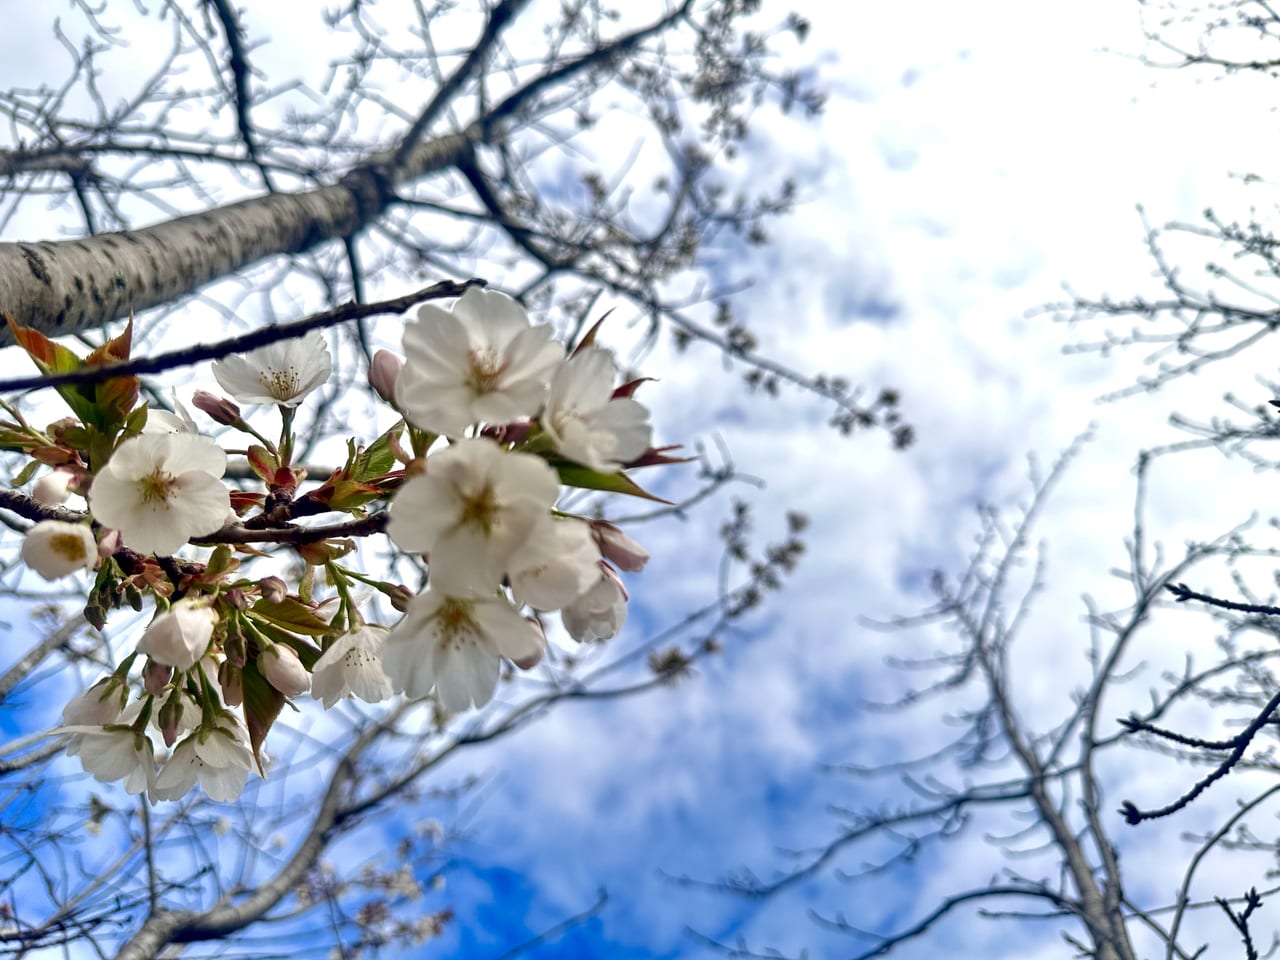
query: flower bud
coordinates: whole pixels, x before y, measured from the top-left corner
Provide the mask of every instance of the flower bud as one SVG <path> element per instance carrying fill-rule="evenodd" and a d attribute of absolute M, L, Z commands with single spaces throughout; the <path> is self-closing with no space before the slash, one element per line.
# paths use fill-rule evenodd
<path fill-rule="evenodd" d="M 230 400 L 203 390 L 197 390 L 194 394 L 192 400 L 194 406 L 205 413 L 217 423 L 229 426 L 233 426 L 241 421 L 241 410 L 235 403 Z"/>
<path fill-rule="evenodd" d="M 171 609 L 156 616 L 138 643 L 138 650 L 158 661 L 182 671 L 190 669 L 206 651 L 219 618 L 217 612 L 206 602 L 194 599 L 183 599 L 174 604 Z"/>
<path fill-rule="evenodd" d="M 237 668 L 242 668 L 247 661 L 247 643 L 238 626 L 234 622 L 228 625 L 226 635 L 223 640 L 223 653 L 227 661 Z"/>
<path fill-rule="evenodd" d="M 385 592 L 393 608 L 398 612 L 403 613 L 407 611 L 410 602 L 414 599 L 415 595 L 407 586 L 398 584 L 391 587 Z"/>
<path fill-rule="evenodd" d="M 287 697 L 295 697 L 309 691 L 311 687 L 311 678 L 295 652 L 289 647 L 283 644 L 273 644 L 263 650 L 258 660 L 259 669 L 270 685 Z"/>
<path fill-rule="evenodd" d="M 218 670 L 218 680 L 222 693 L 223 700 L 226 706 L 232 708 L 239 706 L 243 701 L 243 683 L 241 669 L 232 665 L 229 661 L 223 661 Z"/>
<path fill-rule="evenodd" d="M 37 480 L 33 487 L 32 497 L 38 502 L 47 506 L 55 506 L 65 503 L 70 494 L 70 486 L 75 477 L 69 471 L 61 470 L 56 470 L 44 475 Z"/>
<path fill-rule="evenodd" d="M 150 694 L 158 696 L 171 680 L 173 672 L 172 667 L 149 658 L 143 669 L 142 674 L 144 689 Z"/>
<path fill-rule="evenodd" d="M 181 691 L 176 690 L 161 707 L 158 716 L 158 721 L 161 734 L 166 746 L 171 748 L 182 729 L 182 722 L 184 707 Z"/>
<path fill-rule="evenodd" d="M 288 590 L 287 585 L 279 576 L 269 576 L 259 581 L 262 598 L 277 604 L 283 602 L 287 595 Z"/>
<path fill-rule="evenodd" d="M 404 365 L 404 359 L 388 350 L 378 350 L 374 355 L 370 364 L 368 374 L 369 383 L 384 401 L 394 404 L 395 386 L 400 373 Z"/>
<path fill-rule="evenodd" d="M 593 536 L 604 558 L 612 562 L 620 569 L 627 572 L 638 572 L 643 569 L 649 558 L 647 551 L 637 542 L 615 525 L 603 520 L 594 520 L 590 522 Z"/>

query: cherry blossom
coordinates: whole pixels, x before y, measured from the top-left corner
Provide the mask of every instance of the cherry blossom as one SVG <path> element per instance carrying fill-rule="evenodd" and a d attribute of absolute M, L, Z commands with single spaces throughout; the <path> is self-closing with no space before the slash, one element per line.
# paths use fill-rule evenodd
<path fill-rule="evenodd" d="M 571 602 L 593 586 L 600 575 L 598 564 L 601 556 L 587 523 L 576 519 L 553 519 L 549 517 L 538 525 L 523 545 L 513 553 L 508 564 L 509 577 L 513 595 L 517 602 L 527 604 L 539 610 L 555 610 Z"/>
<path fill-rule="evenodd" d="M 350 695 L 369 703 L 375 703 L 390 697 L 393 692 L 392 682 L 385 672 L 383 665 L 383 650 L 388 632 L 386 628 L 374 625 L 364 625 L 337 638 L 316 662 L 312 671 L 311 688 L 312 696 L 321 701 L 326 709 L 332 708 L 338 701 Z"/>
<path fill-rule="evenodd" d="M 197 599 L 186 598 L 178 601 L 168 610 L 157 615 L 139 640 L 137 649 L 158 662 L 171 666 L 180 671 L 187 671 L 199 661 L 207 649 L 219 618 L 217 612 L 205 602 Z"/>
<path fill-rule="evenodd" d="M 21 548 L 21 559 L 41 577 L 48 581 L 59 579 L 80 570 L 92 569 L 98 561 L 97 543 L 90 528 L 86 525 L 54 520 L 45 520 L 34 525 L 27 533 Z"/>
<path fill-rule="evenodd" d="M 468 427 L 479 422 L 501 424 L 536 415 L 544 401 L 550 377 L 564 355 L 563 347 L 553 339 L 550 325 L 532 326 L 522 306 L 503 294 L 472 287 L 447 311 L 431 303 L 420 306 L 417 320 L 406 324 L 403 337 L 405 365 L 396 379 L 395 394 L 399 408 L 412 423 L 424 430 L 460 437 Z"/>
<path fill-rule="evenodd" d="M 616 572 L 610 565 L 602 561 L 599 566 L 601 575 L 592 587 L 570 604 L 561 609 L 562 622 L 573 639 L 582 642 L 605 640 L 614 636 L 625 622 L 627 613 L 626 602 L 628 598 L 627 592 Z"/>
<path fill-rule="evenodd" d="M 123 786 L 128 794 L 140 794 L 153 786 L 155 777 L 154 747 L 148 737 L 143 733 L 123 724 L 108 724 L 104 726 L 92 725 L 74 725 L 58 728 L 58 732 L 72 735 L 66 749 L 67 755 L 78 756 L 85 771 L 102 783 L 123 781 Z"/>
<path fill-rule="evenodd" d="M 571 466 L 602 473 L 675 458 L 645 456 L 652 440 L 647 409 L 614 387 L 618 373 L 612 353 L 584 344 L 569 360 L 548 326 L 534 326 L 520 304 L 505 295 L 472 286 L 448 311 L 427 303 L 403 331 L 404 358 L 382 350 L 369 362 L 369 385 L 405 418 L 377 439 L 350 437 L 346 462 L 325 484 L 305 486 L 293 409 L 329 378 L 333 362 L 324 336 L 316 332 L 216 362 L 212 372 L 228 397 L 196 391 L 191 403 L 217 423 L 249 436 L 227 450 L 249 462 L 230 486 L 223 483 L 229 452 L 203 435 L 174 393 L 173 413 L 139 404 L 133 382 L 73 399 L 77 422 L 62 420 L 43 431 L 9 423 L 40 463 L 23 469 L 21 480 L 54 466 L 31 487 L 37 502 L 55 508 L 74 490 L 85 495 L 89 511 L 43 510 L 81 523 L 46 520 L 30 528 L 20 551 L 27 564 L 46 580 L 100 568 L 84 616 L 101 630 L 107 611 L 124 603 L 155 614 L 114 672 L 68 702 L 58 731 L 90 775 L 159 801 L 181 798 L 198 784 L 213 801 L 233 801 L 268 760 L 260 748 L 281 700 L 262 697 L 264 683 L 290 699 L 309 691 L 327 710 L 348 696 L 373 704 L 396 694 L 433 698 L 442 716 L 491 703 L 506 664 L 530 670 L 547 652 L 540 611 L 560 610 L 566 630 L 580 642 L 612 637 L 625 622 L 627 595 L 615 568 L 638 571 L 648 559 L 645 549 L 613 525 L 556 510 L 562 483 L 594 490 L 643 491 Z M 383 528 L 398 547 L 427 561 L 428 589 L 420 595 L 342 557 Z M 303 520 L 328 511 L 374 520 L 307 538 Z M 260 566 L 277 548 L 289 546 L 325 578 Z M 374 588 L 404 615 L 392 629 L 363 621 Z M 250 423 L 237 404 L 278 405 L 279 440 Z M 239 517 L 245 523 L 227 535 L 206 539 Z M 328 643 L 317 653 L 302 635 Z M 317 586 L 334 597 L 312 599 Z"/>
<path fill-rule="evenodd" d="M 295 408 L 312 391 L 327 381 L 332 371 L 332 360 L 323 335 L 318 331 L 309 331 L 305 335 L 267 345 L 242 355 L 230 355 L 212 364 L 213 375 L 223 389 L 239 402 L 245 404 L 276 404 Z"/>
<path fill-rule="evenodd" d="M 237 799 L 243 790 L 253 763 L 247 732 L 239 720 L 231 714 L 221 711 L 212 726 L 201 726 L 179 743 L 157 776 L 150 795 L 153 800 L 171 800 L 181 798 L 198 782 L 206 794 L 215 801 L 226 802 Z"/>
<path fill-rule="evenodd" d="M 141 431 L 145 434 L 165 434 L 180 433 L 199 434 L 198 427 L 183 404 L 178 400 L 176 389 L 170 394 L 173 405 L 173 412 L 153 407 L 148 407 L 146 421 Z"/>
<path fill-rule="evenodd" d="M 451 714 L 490 702 L 495 691 L 502 657 L 531 666 L 540 659 L 544 644 L 541 631 L 500 596 L 472 597 L 449 596 L 433 588 L 412 600 L 404 618 L 389 632 L 384 653 L 384 666 L 396 690 L 418 698 L 435 692 L 441 706 Z"/>
<path fill-rule="evenodd" d="M 390 506 L 389 536 L 404 550 L 430 554 L 431 584 L 446 592 L 463 594 L 499 586 L 511 555 L 546 514 L 560 492 L 556 474 L 541 458 L 528 454 L 506 452 L 488 439 L 459 440 L 427 459 L 426 473 L 407 480 Z"/>
<path fill-rule="evenodd" d="M 125 545 L 142 552 L 166 555 L 175 552 L 192 537 L 217 531 L 230 513 L 230 495 L 219 479 L 226 469 L 226 453 L 212 440 L 195 434 L 177 433 L 159 435 L 143 435 L 124 440 L 94 479 L 88 498 L 91 513 L 101 524 L 119 530 Z"/>
<path fill-rule="evenodd" d="M 647 408 L 631 398 L 612 398 L 616 368 L 611 354 L 600 348 L 590 347 L 581 351 L 561 365 L 552 379 L 546 406 L 540 418 L 541 425 L 555 445 L 556 450 L 568 459 L 597 471 L 614 472 L 630 461 L 639 457 L 649 447 L 651 436 Z"/>
<path fill-rule="evenodd" d="M 106 676 L 97 681 L 91 686 L 78 694 L 69 701 L 62 711 L 63 724 L 69 726 L 85 726 L 100 725 L 116 722 L 122 714 L 126 689 L 120 680 L 112 676 Z"/>

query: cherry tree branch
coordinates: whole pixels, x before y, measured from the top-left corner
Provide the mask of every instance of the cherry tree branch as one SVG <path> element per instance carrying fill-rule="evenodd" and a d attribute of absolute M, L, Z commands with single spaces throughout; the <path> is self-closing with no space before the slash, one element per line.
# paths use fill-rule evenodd
<path fill-rule="evenodd" d="M 461 282 L 446 280 L 405 296 L 369 304 L 349 302 L 292 323 L 262 328 L 236 337 L 106 366 L 91 367 L 55 376 L 33 376 L 0 381 L 0 393 L 96 383 L 123 376 L 156 373 L 249 351 L 274 343 L 302 336 L 310 332 L 373 316 L 402 313 L 424 301 L 457 297 L 473 286 L 485 286 L 485 280 L 472 279 Z"/>

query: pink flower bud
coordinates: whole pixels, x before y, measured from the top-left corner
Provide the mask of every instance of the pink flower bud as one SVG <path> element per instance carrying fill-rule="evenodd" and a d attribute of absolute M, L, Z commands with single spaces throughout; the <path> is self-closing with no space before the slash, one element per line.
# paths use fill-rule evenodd
<path fill-rule="evenodd" d="M 368 379 L 370 384 L 382 399 L 389 403 L 394 403 L 395 388 L 398 377 L 404 365 L 404 359 L 387 350 L 379 350 L 374 355 L 368 371 Z"/>
<path fill-rule="evenodd" d="M 148 659 L 142 673 L 144 689 L 150 694 L 157 695 L 167 686 L 172 677 L 173 671 L 171 666 L 159 662 L 153 659 Z"/>
<path fill-rule="evenodd" d="M 222 646 L 224 658 L 237 668 L 243 667 L 247 660 L 247 643 L 237 624 L 233 621 L 228 627 Z"/>
<path fill-rule="evenodd" d="M 75 477 L 69 471 L 61 470 L 55 470 L 37 479 L 33 487 L 32 497 L 38 502 L 47 506 L 55 506 L 65 503 L 70 494 L 70 486 Z"/>
<path fill-rule="evenodd" d="M 182 729 L 182 721 L 184 710 L 183 698 L 180 691 L 175 690 L 173 695 L 161 706 L 158 717 L 160 732 L 167 747 L 172 747 Z"/>
<path fill-rule="evenodd" d="M 194 394 L 192 400 L 194 406 L 208 415 L 216 422 L 225 425 L 232 426 L 241 421 L 241 410 L 235 403 L 230 400 L 203 390 L 197 390 Z"/>
<path fill-rule="evenodd" d="M 592 520 L 591 525 L 592 533 L 603 556 L 614 563 L 620 569 L 627 572 L 638 572 L 643 569 L 649 558 L 647 551 L 637 542 L 615 525 L 603 520 Z"/>
<path fill-rule="evenodd" d="M 220 666 L 218 672 L 218 680 L 225 705 L 232 708 L 239 706 L 243 701 L 243 684 L 241 670 L 233 665 L 228 661 L 224 661 Z"/>
<path fill-rule="evenodd" d="M 273 644 L 263 650 L 258 660 L 258 666 L 263 675 L 274 688 L 287 697 L 295 697 L 309 691 L 311 687 L 311 678 L 295 652 L 289 647 L 283 644 Z"/>
<path fill-rule="evenodd" d="M 401 585 L 393 585 L 386 593 L 393 608 L 397 611 L 403 613 L 407 611 L 410 602 L 414 599 L 415 595 L 407 586 Z"/>
<path fill-rule="evenodd" d="M 270 576 L 258 581 L 262 597 L 273 603 L 281 603 L 287 595 L 287 585 L 280 577 Z"/>

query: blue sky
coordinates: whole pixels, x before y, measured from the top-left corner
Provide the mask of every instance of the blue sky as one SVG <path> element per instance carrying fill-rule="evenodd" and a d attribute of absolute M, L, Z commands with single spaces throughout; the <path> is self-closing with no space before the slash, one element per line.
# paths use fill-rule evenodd
<path fill-rule="evenodd" d="M 1138 6 L 1089 0 L 1054 18 L 1012 2 L 835 5 L 812 0 L 792 5 L 815 23 L 808 45 L 781 49 L 787 63 L 813 72 L 830 97 L 817 121 L 764 109 L 732 176 L 747 184 L 794 173 L 803 202 L 762 249 L 733 248 L 716 270 L 753 281 L 740 303 L 767 352 L 795 366 L 899 388 L 919 440 L 908 453 L 893 452 L 878 434 L 842 439 L 823 425 L 830 411 L 812 398 L 786 390 L 777 402 L 750 398 L 711 353 L 676 357 L 663 340 L 641 360 L 658 434 L 668 442 L 724 441 L 738 469 L 764 482 L 733 490 L 754 503 L 761 541 L 781 536 L 786 508 L 810 514 L 809 549 L 793 582 L 681 686 L 626 702 L 564 705 L 515 736 L 446 764 L 434 787 L 481 777 L 476 803 L 429 803 L 430 814 L 466 827 L 446 852 L 443 887 L 424 902 L 456 911 L 439 953 L 491 957 L 589 907 L 603 887 L 610 900 L 596 916 L 530 956 L 693 957 L 707 954 L 688 931 L 814 956 L 848 956 L 857 946 L 810 923 L 810 908 L 877 930 L 906 924 L 944 893 L 986 881 L 1006 862 L 981 835 L 1016 826 L 998 817 L 865 887 L 843 886 L 831 870 L 764 903 L 674 884 L 671 875 L 712 880 L 744 867 L 765 878 L 837 830 L 827 807 L 905 803 L 897 781 L 855 781 L 824 771 L 823 764 L 881 762 L 927 751 L 947 737 L 950 702 L 902 718 L 866 709 L 865 701 L 890 699 L 909 682 L 884 659 L 934 650 L 946 639 L 935 633 L 883 634 L 859 623 L 919 609 L 930 570 L 956 568 L 972 545 L 978 504 L 1014 505 L 1027 495 L 1027 453 L 1049 462 L 1092 422 L 1098 431 L 1064 481 L 1042 528 L 1052 573 L 1028 639 L 1015 653 L 1023 715 L 1047 722 L 1061 714 L 1071 686 L 1086 678 L 1082 593 L 1118 605 L 1124 589 L 1107 571 L 1123 561 L 1136 450 L 1173 434 L 1164 423 L 1173 408 L 1212 416 L 1225 389 L 1247 390 L 1272 364 L 1270 347 L 1162 393 L 1099 406 L 1097 396 L 1130 382 L 1141 368 L 1135 356 L 1062 355 L 1063 345 L 1091 336 L 1027 311 L 1061 297 L 1064 282 L 1083 292 L 1124 295 L 1151 285 L 1135 203 L 1144 202 L 1154 221 L 1194 218 L 1207 203 L 1247 204 L 1230 172 L 1259 168 L 1279 147 L 1264 104 L 1241 121 L 1257 90 L 1144 67 Z M 617 645 L 636 644 L 708 597 L 719 569 L 713 533 L 728 507 L 720 500 L 686 523 L 669 518 L 635 532 L 654 555 L 647 571 L 632 578 L 631 628 Z M 1239 462 L 1203 454 L 1153 482 L 1150 527 L 1172 547 L 1219 532 L 1266 498 L 1266 482 Z M 984 921 L 968 912 L 901 950 L 899 957 L 1062 957 L 1061 926 Z M 1168 859 L 1183 831 L 1213 826 L 1248 782 L 1223 785 L 1183 820 L 1119 834 L 1136 891 L 1155 900 L 1172 896 Z M 1166 799 L 1189 772 L 1136 754 L 1107 765 L 1108 798 Z M 1164 617 L 1140 653 L 1150 676 L 1212 651 L 1212 636 Z M 1205 863 L 1202 893 L 1237 893 L 1229 860 Z M 872 845 L 838 864 L 849 870 L 888 851 Z M 1116 700 L 1112 716 L 1146 697 L 1142 682 Z M 604 122 L 601 144 L 627 133 L 625 116 Z M 1206 918 L 1203 937 L 1230 944 L 1232 932 Z M 624 326 L 612 342 L 625 352 L 640 334 Z M 392 837 L 406 827 L 395 820 L 368 829 Z M 311 712 L 296 722 L 331 730 Z"/>

